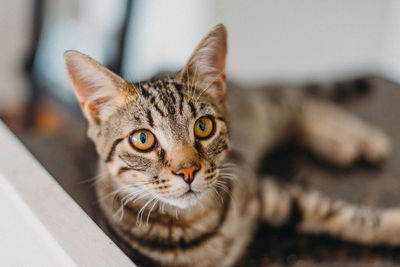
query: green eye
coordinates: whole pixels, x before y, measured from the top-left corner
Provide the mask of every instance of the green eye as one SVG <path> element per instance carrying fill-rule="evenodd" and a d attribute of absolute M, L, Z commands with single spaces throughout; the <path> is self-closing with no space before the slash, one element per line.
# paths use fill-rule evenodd
<path fill-rule="evenodd" d="M 214 130 L 214 122 L 211 117 L 205 116 L 200 118 L 196 121 L 196 122 L 194 126 L 194 133 L 196 137 L 200 139 L 204 139 L 208 138 L 213 134 Z"/>
<path fill-rule="evenodd" d="M 138 130 L 131 134 L 129 137 L 130 144 L 135 148 L 141 151 L 147 151 L 153 148 L 155 144 L 155 138 L 153 134 L 150 131 L 146 130 Z"/>

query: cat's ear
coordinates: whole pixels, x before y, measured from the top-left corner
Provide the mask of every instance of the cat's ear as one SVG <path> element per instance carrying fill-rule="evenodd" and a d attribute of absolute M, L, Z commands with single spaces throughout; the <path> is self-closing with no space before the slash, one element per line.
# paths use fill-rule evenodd
<path fill-rule="evenodd" d="M 122 79 L 122 78 L 91 58 L 77 51 L 67 51 L 64 55 L 65 64 L 70 81 L 77 97 L 83 113 L 88 120 L 97 124 L 102 120 L 105 120 L 111 113 L 115 111 L 117 107 L 123 105 L 131 92 L 133 91 L 130 85 Z"/>
<path fill-rule="evenodd" d="M 208 94 L 219 97 L 223 97 L 226 92 L 225 63 L 227 48 L 227 35 L 226 28 L 221 23 L 211 29 L 203 38 L 197 46 L 183 69 L 178 74 L 176 77 L 186 82 L 189 86 L 193 86 L 201 84 L 202 87 Z"/>

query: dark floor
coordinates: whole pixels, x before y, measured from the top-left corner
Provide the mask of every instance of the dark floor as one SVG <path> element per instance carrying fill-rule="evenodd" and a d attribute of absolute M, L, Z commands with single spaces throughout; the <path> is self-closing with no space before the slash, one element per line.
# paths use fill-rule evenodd
<path fill-rule="evenodd" d="M 368 78 L 373 89 L 367 94 L 356 98 L 349 102 L 340 103 L 345 107 L 364 118 L 382 127 L 391 137 L 393 144 L 393 151 L 388 161 L 380 167 L 369 166 L 361 162 L 354 167 L 346 169 L 339 169 L 321 161 L 290 143 L 267 157 L 260 168 L 262 172 L 267 173 L 273 172 L 281 175 L 283 179 L 295 179 L 320 190 L 334 198 L 342 198 L 355 203 L 387 207 L 400 205 L 400 181 L 397 177 L 400 173 L 400 123 L 400 85 L 391 82 L 380 78 Z M 240 262 L 239 266 L 289 265 L 306 266 L 391 266 L 400 265 L 400 248 L 370 248 L 348 243 L 322 236 L 313 236 L 297 235 L 291 228 L 279 229 L 273 229 L 263 225 L 257 233 L 257 237 L 249 249 L 245 258 Z M 61 131 L 46 136 L 33 131 L 18 132 L 18 136 L 48 170 L 94 220 L 98 220 L 97 206 L 92 187 L 95 174 L 95 155 L 93 147 L 88 141 L 85 132 L 86 123 L 72 116 L 67 120 Z"/>

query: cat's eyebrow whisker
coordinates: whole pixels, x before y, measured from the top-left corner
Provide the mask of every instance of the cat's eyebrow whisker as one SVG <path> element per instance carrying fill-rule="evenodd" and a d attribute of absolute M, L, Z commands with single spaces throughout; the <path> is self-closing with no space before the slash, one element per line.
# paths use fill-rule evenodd
<path fill-rule="evenodd" d="M 194 82 L 197 71 L 198 65 L 195 65 L 195 70 L 193 74 L 192 81 L 190 83 L 190 93 L 193 94 L 195 92 L 194 87 Z"/>
<path fill-rule="evenodd" d="M 187 86 L 188 96 L 190 91 L 189 81 L 190 81 L 189 77 L 189 73 L 190 72 L 186 71 L 186 77 L 187 75 L 186 80 L 186 88 Z"/>
<path fill-rule="evenodd" d="M 139 88 L 137 88 L 133 83 L 132 86 L 133 90 L 135 91 L 138 96 L 140 100 L 144 102 L 144 99 L 141 93 L 141 92 L 138 91 L 138 90 L 141 86 L 140 81 L 138 81 Z M 144 108 L 140 105 L 138 105 L 141 110 L 144 111 Z"/>
<path fill-rule="evenodd" d="M 145 100 L 141 92 L 139 92 L 139 95 L 142 101 L 145 102 Z M 139 80 L 138 84 L 140 89 L 142 86 L 140 82 Z M 144 108 L 140 105 L 139 105 L 142 110 L 144 110 Z"/>
<path fill-rule="evenodd" d="M 223 73 L 220 73 L 212 80 L 213 81 L 208 84 L 210 85 L 206 85 L 208 86 L 203 90 L 201 92 L 196 99 L 196 103 L 199 100 L 203 93 L 205 93 L 212 85 L 221 75 Z"/>
<path fill-rule="evenodd" d="M 192 89 L 190 93 L 190 97 L 189 101 L 193 101 L 192 100 L 194 96 L 196 91 L 196 87 L 198 82 L 198 77 L 196 78 L 197 71 L 198 67 L 198 65 L 195 66 L 195 71 L 193 76 L 192 85 Z"/>

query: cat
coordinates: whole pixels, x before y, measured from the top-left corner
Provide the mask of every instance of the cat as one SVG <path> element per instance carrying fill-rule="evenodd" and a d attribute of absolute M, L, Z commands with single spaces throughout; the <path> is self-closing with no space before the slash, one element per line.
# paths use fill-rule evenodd
<path fill-rule="evenodd" d="M 293 139 L 322 158 L 339 166 L 348 166 L 361 157 L 372 163 L 382 162 L 390 153 L 390 141 L 383 131 L 360 120 L 330 103 L 307 96 L 295 90 L 284 90 L 272 98 L 265 90 L 247 91 L 227 88 L 225 73 L 225 60 L 227 49 L 227 33 L 224 25 L 217 25 L 204 36 L 183 68 L 174 75 L 133 84 L 126 81 L 86 55 L 76 51 L 66 51 L 65 56 L 66 69 L 84 116 L 88 121 L 88 135 L 94 143 L 99 156 L 99 177 L 96 183 L 96 192 L 110 232 L 123 250 L 137 263 L 145 265 L 184 266 L 232 266 L 242 256 L 260 221 L 278 226 L 287 222 L 294 212 L 299 215 L 296 229 L 300 232 L 325 234 L 368 245 L 400 245 L 400 209 L 378 209 L 350 204 L 342 200 L 332 200 L 318 192 L 307 189 L 297 184 L 282 185 L 272 177 L 258 177 L 256 167 L 262 155 L 289 139 Z"/>

